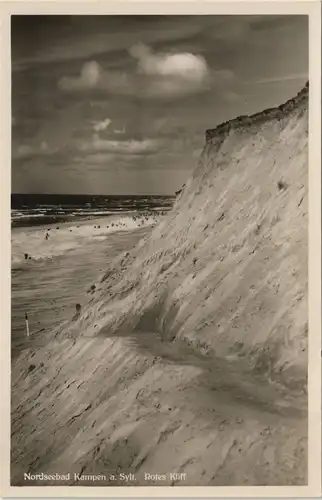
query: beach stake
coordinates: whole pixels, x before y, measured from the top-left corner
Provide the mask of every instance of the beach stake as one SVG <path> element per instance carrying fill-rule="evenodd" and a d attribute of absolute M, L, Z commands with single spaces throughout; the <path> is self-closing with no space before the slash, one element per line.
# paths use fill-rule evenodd
<path fill-rule="evenodd" d="M 29 337 L 29 326 L 28 317 L 27 313 L 25 313 L 25 317 L 26 327 L 27 337 Z"/>

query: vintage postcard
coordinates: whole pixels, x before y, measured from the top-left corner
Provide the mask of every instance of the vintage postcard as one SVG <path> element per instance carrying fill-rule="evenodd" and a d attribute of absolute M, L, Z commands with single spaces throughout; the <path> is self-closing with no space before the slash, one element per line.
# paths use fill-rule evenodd
<path fill-rule="evenodd" d="M 321 492 L 321 217 L 320 37 L 321 7 L 318 2 L 100 3 L 15 2 L 1 5 L 2 234 L 1 283 L 3 290 L 1 329 L 2 357 L 2 495 L 6 497 L 289 497 L 319 497 Z"/>

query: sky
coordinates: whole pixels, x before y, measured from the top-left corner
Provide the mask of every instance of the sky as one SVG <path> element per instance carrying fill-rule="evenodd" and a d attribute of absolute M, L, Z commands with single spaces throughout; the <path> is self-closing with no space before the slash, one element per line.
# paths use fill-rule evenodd
<path fill-rule="evenodd" d="M 196 165 L 204 143 L 205 130 L 237 116 L 254 113 L 280 104 L 292 97 L 303 87 L 308 78 L 308 18 L 303 16 L 78 16 L 11 16 L 12 114 L 12 193 L 115 194 L 173 194 L 186 180 Z"/>

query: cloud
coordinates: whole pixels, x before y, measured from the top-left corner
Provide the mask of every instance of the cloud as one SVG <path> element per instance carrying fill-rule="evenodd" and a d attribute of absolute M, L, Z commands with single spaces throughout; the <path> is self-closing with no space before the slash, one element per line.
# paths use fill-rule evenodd
<path fill-rule="evenodd" d="M 159 141 L 153 139 L 135 140 L 130 140 L 122 141 L 101 139 L 96 133 L 89 142 L 85 142 L 80 143 L 78 148 L 80 152 L 90 154 L 90 153 L 105 152 L 125 155 L 129 154 L 133 155 L 137 155 L 150 154 L 158 150 L 159 146 L 160 146 Z"/>
<path fill-rule="evenodd" d="M 99 64 L 95 61 L 85 62 L 78 77 L 63 77 L 58 81 L 58 86 L 61 90 L 70 91 L 85 90 L 95 88 L 97 87 L 101 79 L 102 75 L 102 70 Z"/>
<path fill-rule="evenodd" d="M 95 61 L 85 62 L 81 69 L 80 75 L 75 77 L 62 77 L 58 82 L 58 87 L 61 91 L 69 93 L 80 92 L 96 89 L 97 90 L 102 90 L 106 92 L 115 93 L 123 95 L 130 94 L 128 95 L 135 94 L 135 87 L 138 82 L 125 73 L 114 71 L 106 71 Z"/>
<path fill-rule="evenodd" d="M 93 126 L 94 130 L 97 132 L 103 131 L 111 124 L 111 120 L 108 118 L 106 118 L 106 119 L 100 122 L 95 122 Z"/>
<path fill-rule="evenodd" d="M 151 48 L 143 44 L 139 44 L 130 48 L 129 53 L 137 63 L 135 72 L 105 71 L 97 61 L 86 62 L 81 69 L 79 76 L 71 77 L 63 76 L 58 83 L 58 88 L 64 92 L 78 92 L 96 89 L 107 93 L 145 98 L 153 97 L 157 98 L 168 97 L 178 97 L 203 91 L 209 88 L 209 82 L 210 72 L 205 57 L 188 53 L 163 53 L 153 52 Z"/>
<path fill-rule="evenodd" d="M 155 53 L 147 46 L 143 44 L 139 44 L 132 47 L 129 52 L 134 58 L 138 60 L 138 66 L 137 68 L 139 72 L 148 75 L 155 75 L 163 77 L 179 77 L 185 80 L 196 82 L 202 82 L 208 77 L 208 68 L 206 60 L 202 56 L 189 53 Z"/>

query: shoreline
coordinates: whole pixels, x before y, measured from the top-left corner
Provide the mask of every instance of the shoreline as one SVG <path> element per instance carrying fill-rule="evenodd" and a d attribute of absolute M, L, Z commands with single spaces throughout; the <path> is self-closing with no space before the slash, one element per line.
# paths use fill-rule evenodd
<path fill-rule="evenodd" d="M 62 255 L 68 251 L 73 251 L 77 246 L 86 244 L 89 239 L 96 240 L 100 240 L 108 238 L 113 234 L 141 229 L 145 227 L 152 228 L 165 216 L 156 214 L 148 215 L 131 211 L 131 215 L 122 213 L 109 216 L 105 216 L 89 217 L 85 219 L 72 220 L 59 224 L 55 223 L 32 226 L 20 226 L 11 229 L 11 270 L 14 271 L 27 268 L 25 267 L 32 262 L 50 258 L 57 256 Z"/>
<path fill-rule="evenodd" d="M 77 223 L 104 218 L 105 219 L 116 219 L 122 217 L 143 217 L 147 214 L 151 217 L 161 217 L 171 210 L 171 207 L 157 207 L 155 208 L 148 208 L 145 210 L 137 210 L 133 209 L 129 210 L 121 210 L 108 213 L 108 211 L 95 214 L 96 213 L 85 215 L 67 215 L 52 215 L 54 216 L 46 215 L 42 216 L 38 215 L 30 216 L 30 215 L 20 219 L 16 219 L 11 215 L 11 230 L 21 228 L 26 228 L 46 226 L 53 226 L 59 224 L 73 223 L 73 222 Z"/>

